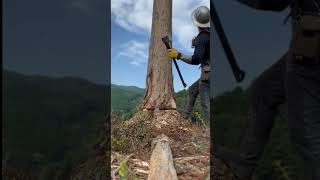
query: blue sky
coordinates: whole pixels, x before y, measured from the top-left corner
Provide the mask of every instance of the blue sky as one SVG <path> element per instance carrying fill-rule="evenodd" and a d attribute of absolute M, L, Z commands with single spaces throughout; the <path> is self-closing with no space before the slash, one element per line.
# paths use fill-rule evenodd
<path fill-rule="evenodd" d="M 111 40 L 111 81 L 115 84 L 139 86 L 137 87 L 145 88 L 145 82 L 147 70 L 147 64 L 149 45 L 152 11 L 152 0 L 138 0 L 134 1 L 118 0 L 113 0 L 111 6 L 112 15 L 111 19 L 112 23 Z M 195 2 L 191 0 L 173 0 L 173 46 L 179 50 L 186 54 L 192 55 L 193 51 L 191 47 L 191 41 L 193 37 L 197 35 L 197 30 L 191 20 L 191 12 L 200 5 L 210 6 L 207 0 Z M 187 84 L 190 85 L 199 78 L 200 74 L 199 66 L 193 66 L 177 61 Z M 176 91 L 182 90 L 183 87 L 175 69 L 173 69 L 174 87 Z"/>

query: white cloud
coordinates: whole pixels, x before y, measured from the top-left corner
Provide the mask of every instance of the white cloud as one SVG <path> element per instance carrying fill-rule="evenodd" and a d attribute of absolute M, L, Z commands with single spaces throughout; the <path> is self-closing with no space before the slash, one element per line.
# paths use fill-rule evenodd
<path fill-rule="evenodd" d="M 153 0 L 111 0 L 111 6 L 112 20 L 117 24 L 128 31 L 137 33 L 141 31 L 145 31 L 149 32 L 149 29 L 151 29 L 151 24 L 152 18 L 150 15 L 151 11 L 152 13 Z"/>
<path fill-rule="evenodd" d="M 145 34 L 150 35 L 152 19 L 153 0 L 111 0 L 111 4 L 112 20 L 118 25 L 128 31 L 133 32 L 140 34 Z M 197 29 L 193 24 L 191 20 L 191 14 L 193 10 L 197 7 L 201 5 L 205 5 L 209 8 L 209 0 L 193 1 L 195 0 L 173 0 L 173 34 L 176 41 L 174 44 L 175 47 L 182 48 L 182 50 L 191 52 L 191 41 L 193 37 L 197 34 Z"/>
<path fill-rule="evenodd" d="M 133 40 L 130 41 L 120 46 L 120 48 L 118 51 L 117 57 L 114 59 L 123 59 L 128 60 L 130 64 L 138 66 L 147 62 L 148 56 L 148 43 L 144 43 Z"/>

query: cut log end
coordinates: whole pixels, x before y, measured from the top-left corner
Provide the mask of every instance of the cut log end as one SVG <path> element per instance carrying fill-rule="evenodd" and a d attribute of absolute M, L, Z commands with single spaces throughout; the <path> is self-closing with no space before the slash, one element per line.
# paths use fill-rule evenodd
<path fill-rule="evenodd" d="M 160 135 L 154 139 L 152 143 L 153 148 L 152 154 L 150 160 L 150 164 L 149 171 L 148 180 L 178 180 L 176 170 L 174 166 L 172 154 L 171 149 L 169 143 L 169 139 L 168 137 L 164 135 Z"/>

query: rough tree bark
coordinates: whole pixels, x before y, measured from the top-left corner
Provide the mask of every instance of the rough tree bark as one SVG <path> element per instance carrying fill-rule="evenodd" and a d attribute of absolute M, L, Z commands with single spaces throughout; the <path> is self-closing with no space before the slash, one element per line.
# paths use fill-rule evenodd
<path fill-rule="evenodd" d="M 146 83 L 147 85 L 144 100 L 141 107 L 142 109 L 153 110 L 157 108 L 161 110 L 169 110 L 176 109 L 176 104 L 174 98 L 173 82 L 172 73 L 172 62 L 167 55 L 166 48 L 162 41 L 162 37 L 167 36 L 172 37 L 172 0 L 154 0 L 153 8 L 152 29 L 150 41 L 149 55 L 148 64 L 148 69 Z"/>

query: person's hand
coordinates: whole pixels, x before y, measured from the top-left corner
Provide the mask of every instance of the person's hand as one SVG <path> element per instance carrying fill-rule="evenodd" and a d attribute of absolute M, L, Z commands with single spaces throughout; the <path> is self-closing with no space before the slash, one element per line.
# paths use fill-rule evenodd
<path fill-rule="evenodd" d="M 177 59 L 180 55 L 180 52 L 173 48 L 169 49 L 167 51 L 169 57 L 173 59 Z"/>

